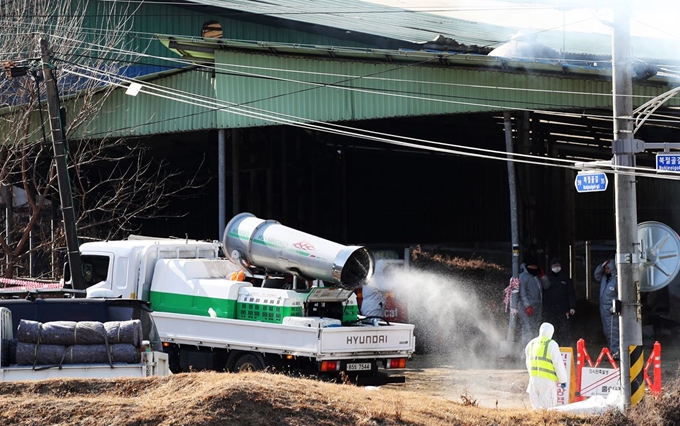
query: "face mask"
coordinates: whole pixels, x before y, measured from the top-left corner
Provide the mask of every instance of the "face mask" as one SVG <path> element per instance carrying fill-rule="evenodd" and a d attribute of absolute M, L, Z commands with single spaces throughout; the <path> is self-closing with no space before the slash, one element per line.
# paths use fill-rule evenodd
<path fill-rule="evenodd" d="M 552 270 L 552 272 L 557 274 L 558 273 L 561 271 L 561 267 L 553 267 Z"/>

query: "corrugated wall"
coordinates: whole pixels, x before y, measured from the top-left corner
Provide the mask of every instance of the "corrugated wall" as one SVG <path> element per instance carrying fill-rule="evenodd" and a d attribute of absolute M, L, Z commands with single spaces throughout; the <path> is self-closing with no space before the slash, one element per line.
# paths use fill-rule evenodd
<path fill-rule="evenodd" d="M 72 137 L 79 138 L 84 134 L 90 137 L 117 136 L 136 136 L 212 129 L 218 126 L 215 109 L 193 104 L 198 97 L 214 99 L 213 79 L 211 73 L 195 71 L 173 75 L 149 82 L 159 86 L 154 92 L 171 98 L 153 96 L 142 92 L 135 96 L 126 95 L 124 89 L 114 91 L 106 101 L 101 113 L 86 127 Z M 173 88 L 173 93 L 167 92 L 167 88 Z"/>
<path fill-rule="evenodd" d="M 401 65 L 392 63 L 373 63 L 264 55 L 235 52 L 216 52 L 216 62 L 221 70 L 238 72 L 218 73 L 216 85 L 218 98 L 229 102 L 283 115 L 292 120 L 340 121 L 395 117 L 495 111 L 507 108 L 553 110 L 611 107 L 611 83 L 604 80 L 585 79 L 566 76 L 534 75 L 493 70 Z M 227 112 L 218 113 L 219 124 L 223 127 L 248 127 L 274 124 L 275 120 L 266 120 L 261 117 L 243 117 Z M 638 85 L 634 87 L 637 105 L 667 90 L 667 86 Z M 673 100 L 671 105 L 678 105 L 679 100 Z"/>

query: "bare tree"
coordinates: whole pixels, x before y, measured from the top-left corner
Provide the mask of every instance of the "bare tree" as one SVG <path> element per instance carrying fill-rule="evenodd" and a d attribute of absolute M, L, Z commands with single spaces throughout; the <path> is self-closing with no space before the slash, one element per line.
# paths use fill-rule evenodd
<path fill-rule="evenodd" d="M 12 75 L 0 80 L 0 202 L 5 208 L 5 226 L 0 225 L 0 247 L 5 256 L 4 274 L 8 279 L 15 274 L 25 276 L 29 274 L 25 268 L 30 252 L 50 259 L 55 249 L 64 246 L 64 236 L 57 205 L 59 201 L 51 145 L 46 133 L 47 116 L 41 73 L 37 65 L 39 38 L 46 38 L 50 43 L 55 75 L 62 99 L 74 107 L 69 110 L 66 118 L 66 140 L 79 129 L 84 128 L 100 113 L 109 95 L 115 87 L 100 79 L 101 71 L 114 75 L 122 72 L 130 59 L 127 55 L 130 24 L 134 11 L 128 2 L 89 2 L 85 0 L 16 0 L 0 2 L 0 59 Z M 149 157 L 147 148 L 140 144 L 99 134 L 95 139 L 80 139 L 69 143 L 68 159 L 79 237 L 116 238 L 137 231 L 140 219 L 157 217 L 165 211 L 170 199 L 196 186 L 193 177 L 179 179 L 180 171 L 169 171 L 164 163 Z M 87 74 L 87 69 L 99 71 L 97 79 Z"/>

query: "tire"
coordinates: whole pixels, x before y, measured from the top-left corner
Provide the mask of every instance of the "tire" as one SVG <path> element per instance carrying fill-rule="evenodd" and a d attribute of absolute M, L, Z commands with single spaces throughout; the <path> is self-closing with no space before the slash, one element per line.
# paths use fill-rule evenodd
<path fill-rule="evenodd" d="M 249 353 L 241 355 L 234 364 L 233 371 L 236 372 L 261 371 L 265 368 L 264 364 L 260 357 Z"/>

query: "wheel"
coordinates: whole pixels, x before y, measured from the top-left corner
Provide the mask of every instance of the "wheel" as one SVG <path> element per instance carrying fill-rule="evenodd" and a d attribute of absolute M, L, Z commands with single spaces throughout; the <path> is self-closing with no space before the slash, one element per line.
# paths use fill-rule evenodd
<path fill-rule="evenodd" d="M 259 371 L 264 370 L 264 364 L 262 360 L 254 354 L 247 353 L 240 356 L 236 361 L 233 368 L 233 372 Z"/>

